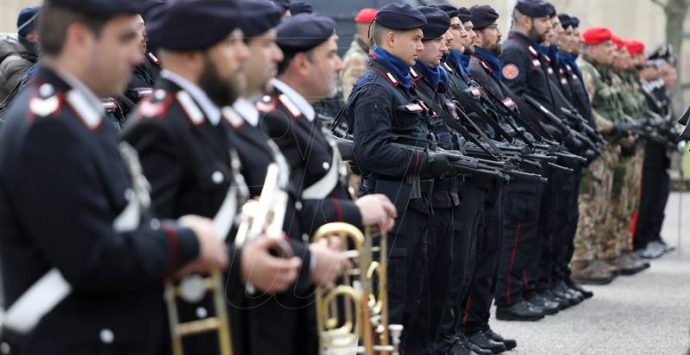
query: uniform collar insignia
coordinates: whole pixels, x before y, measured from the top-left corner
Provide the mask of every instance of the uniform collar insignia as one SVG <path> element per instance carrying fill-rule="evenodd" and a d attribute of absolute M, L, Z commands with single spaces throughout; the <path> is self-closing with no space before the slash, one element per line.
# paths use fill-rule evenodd
<path fill-rule="evenodd" d="M 180 104 L 190 120 L 193 124 L 198 126 L 203 123 L 204 119 L 204 115 L 200 108 L 197 106 L 191 96 L 185 90 L 180 90 L 176 95 L 177 100 Z"/>
<path fill-rule="evenodd" d="M 99 112 L 90 105 L 86 97 L 77 90 L 73 89 L 66 94 L 66 100 L 74 109 L 77 114 L 90 130 L 96 129 L 100 124 L 102 120 L 102 114 Z"/>

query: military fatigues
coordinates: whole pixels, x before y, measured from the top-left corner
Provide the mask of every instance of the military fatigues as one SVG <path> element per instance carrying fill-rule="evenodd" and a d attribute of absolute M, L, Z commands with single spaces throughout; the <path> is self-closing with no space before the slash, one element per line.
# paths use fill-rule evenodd
<path fill-rule="evenodd" d="M 614 170 L 619 158 L 620 146 L 616 144 L 609 144 L 601 149 L 601 156 L 592 163 L 583 177 L 582 192 L 580 196 L 580 223 L 576 237 L 575 250 L 573 262 L 588 261 L 604 258 L 607 244 L 611 243 L 612 236 L 607 234 L 611 230 L 610 205 L 614 175 Z M 617 98 L 618 92 L 611 84 L 607 69 L 603 70 L 599 67 L 582 58 L 579 65 L 583 75 L 583 80 L 592 104 L 593 117 L 599 129 L 607 122 L 616 122 L 621 120 L 622 109 Z"/>
<path fill-rule="evenodd" d="M 366 69 L 369 61 L 368 53 L 365 51 L 366 46 L 358 36 L 355 36 L 349 48 L 343 57 L 343 69 L 341 73 L 341 78 L 343 97 L 346 101 L 348 99 L 354 85 L 357 80 Z"/>
<path fill-rule="evenodd" d="M 72 292 L 41 320 L 37 327 L 26 337 L 25 354 L 158 354 L 168 345 L 163 341 L 167 330 L 161 283 L 176 270 L 197 257 L 198 245 L 193 232 L 170 223 L 151 219 L 143 215 L 147 191 L 133 182 L 124 159 L 119 155 L 115 130 L 107 123 L 99 100 L 79 82 L 61 77 L 52 69 L 40 68 L 33 84 L 15 99 L 0 137 L 0 172 L 0 219 L 6 303 L 11 306 L 25 290 L 52 268 L 57 268 L 72 287 Z"/>
<path fill-rule="evenodd" d="M 632 245 L 631 224 L 635 213 L 639 205 L 641 191 L 642 169 L 644 150 L 637 141 L 632 148 L 622 148 L 622 155 L 616 172 L 620 175 L 620 190 L 614 188 L 614 193 L 618 192 L 618 196 L 614 198 L 614 204 L 612 210 L 615 220 L 611 234 L 615 236 L 616 242 L 616 254 L 620 255 L 632 251 Z M 648 116 L 645 100 L 640 88 L 636 72 L 624 72 L 619 74 L 617 82 L 620 88 L 624 114 L 635 120 L 640 120 Z"/>

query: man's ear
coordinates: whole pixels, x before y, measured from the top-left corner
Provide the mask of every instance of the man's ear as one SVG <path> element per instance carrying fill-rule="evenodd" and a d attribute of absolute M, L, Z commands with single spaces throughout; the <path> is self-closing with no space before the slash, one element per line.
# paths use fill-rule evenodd
<path fill-rule="evenodd" d="M 295 55 L 290 63 L 290 66 L 293 71 L 301 76 L 306 76 L 309 72 L 312 64 L 307 57 L 307 53 L 301 52 Z"/>
<path fill-rule="evenodd" d="M 96 39 L 94 34 L 86 25 L 76 22 L 68 26 L 65 30 L 65 39 L 63 51 L 68 50 L 81 56 L 85 53 L 90 46 L 92 46 Z"/>

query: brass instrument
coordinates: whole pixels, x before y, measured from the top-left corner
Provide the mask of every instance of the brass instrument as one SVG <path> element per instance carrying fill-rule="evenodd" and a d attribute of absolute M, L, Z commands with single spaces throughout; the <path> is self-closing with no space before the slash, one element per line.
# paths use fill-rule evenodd
<path fill-rule="evenodd" d="M 354 266 L 343 275 L 333 290 L 317 290 L 316 297 L 317 329 L 319 334 L 320 354 L 389 354 L 398 355 L 402 325 L 388 324 L 386 237 L 385 233 L 372 234 L 370 227 L 366 229 L 364 234 L 357 228 L 347 223 L 338 222 L 327 224 L 319 228 L 314 235 L 313 242 L 318 242 L 325 239 L 336 238 L 351 249 L 344 252 Z"/>
<path fill-rule="evenodd" d="M 178 285 L 168 284 L 165 290 L 165 298 L 167 306 L 172 344 L 173 355 L 184 355 L 182 341 L 183 337 L 196 335 L 208 332 L 217 331 L 220 355 L 233 355 L 228 315 L 225 302 L 222 272 L 216 269 L 211 272 L 211 276 L 206 278 L 196 275 L 188 278 Z M 213 292 L 213 303 L 216 316 L 180 323 L 176 302 L 177 298 L 189 298 L 184 293 L 198 293 L 190 297 L 200 300 L 209 292 Z"/>

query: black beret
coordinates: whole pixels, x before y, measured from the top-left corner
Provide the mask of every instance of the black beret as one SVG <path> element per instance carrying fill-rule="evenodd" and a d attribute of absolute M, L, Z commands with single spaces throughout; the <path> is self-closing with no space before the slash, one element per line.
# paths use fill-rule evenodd
<path fill-rule="evenodd" d="M 565 29 L 570 28 L 568 27 L 573 27 L 573 23 L 572 18 L 568 15 L 564 13 L 562 13 L 558 15 L 558 17 L 562 27 Z"/>
<path fill-rule="evenodd" d="M 408 30 L 422 28 L 426 23 L 426 17 L 416 8 L 406 3 L 389 3 L 381 8 L 377 13 L 375 20 L 376 23 L 388 28 L 396 30 Z"/>
<path fill-rule="evenodd" d="M 147 28 L 149 39 L 156 47 L 165 49 L 183 51 L 204 49 L 214 45 L 222 40 L 240 25 L 240 11 L 238 3 L 233 0 L 172 0 L 161 6 L 156 7 L 152 12 Z"/>
<path fill-rule="evenodd" d="M 275 4 L 282 8 L 284 12 L 290 9 L 290 0 L 272 0 Z"/>
<path fill-rule="evenodd" d="M 499 16 L 495 9 L 488 5 L 475 5 L 470 8 L 470 13 L 471 11 L 473 25 L 475 30 L 482 30 L 495 23 Z"/>
<path fill-rule="evenodd" d="M 572 16 L 571 19 L 571 23 L 573 28 L 579 28 L 580 24 L 580 19 L 578 17 Z"/>
<path fill-rule="evenodd" d="M 437 7 L 443 11 L 447 14 L 449 18 L 458 17 L 458 10 L 455 6 L 448 4 L 441 4 L 437 5 L 432 5 Z"/>
<path fill-rule="evenodd" d="M 335 21 L 329 17 L 318 14 L 306 14 L 306 13 L 284 18 L 277 28 L 277 38 L 276 42 L 283 51 L 292 53 L 301 52 L 305 52 L 323 43 L 331 37 L 335 32 Z"/>
<path fill-rule="evenodd" d="M 125 1 L 121 0 L 46 0 L 44 4 L 59 7 L 69 8 L 81 13 L 91 14 L 101 16 L 111 16 L 128 13 L 135 14 L 143 14 L 148 8 L 148 2 L 144 0 L 129 0 Z"/>
<path fill-rule="evenodd" d="M 533 18 L 544 17 L 549 17 L 552 11 L 552 9 L 546 1 L 540 0 L 519 0 L 515 6 L 518 11 L 525 15 Z"/>
<path fill-rule="evenodd" d="M 557 14 L 557 13 L 556 9 L 554 5 L 550 3 L 547 3 L 546 5 L 548 9 L 548 17 L 550 17 L 551 18 L 556 16 Z"/>
<path fill-rule="evenodd" d="M 251 38 L 261 34 L 273 28 L 277 27 L 280 22 L 284 12 L 281 7 L 277 6 L 275 3 L 268 0 L 244 0 L 240 2 L 240 9 L 242 16 L 240 27 L 245 38 Z"/>
<path fill-rule="evenodd" d="M 472 17 L 470 10 L 465 7 L 459 7 L 458 10 L 458 16 L 461 22 L 464 23 L 468 22 L 473 20 Z"/>
<path fill-rule="evenodd" d="M 296 15 L 302 13 L 313 13 L 313 6 L 305 2 L 299 1 L 295 1 L 297 2 L 291 2 L 289 8 L 291 15 Z"/>
<path fill-rule="evenodd" d="M 426 17 L 427 24 L 422 27 L 423 35 L 422 41 L 426 41 L 436 39 L 444 35 L 450 26 L 450 20 L 448 16 L 444 11 L 437 7 L 431 6 L 422 6 L 417 9 Z"/>

